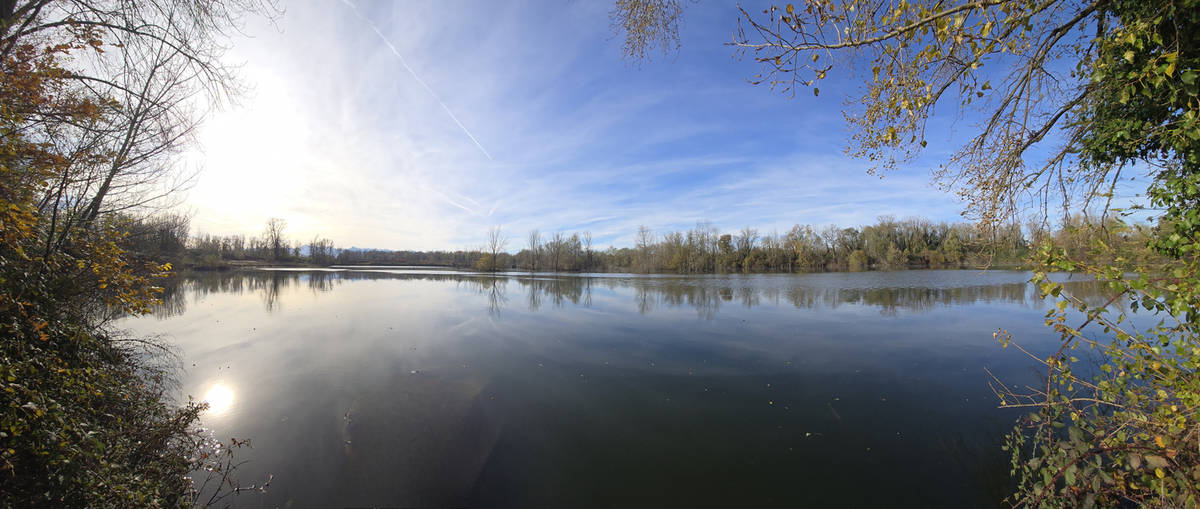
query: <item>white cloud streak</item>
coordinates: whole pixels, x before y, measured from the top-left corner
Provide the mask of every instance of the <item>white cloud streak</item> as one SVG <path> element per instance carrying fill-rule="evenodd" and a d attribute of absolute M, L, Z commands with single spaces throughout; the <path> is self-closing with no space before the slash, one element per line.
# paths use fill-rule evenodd
<path fill-rule="evenodd" d="M 349 7 L 358 19 L 367 24 L 371 29 L 386 46 L 417 83 L 421 85 L 435 100 L 452 120 L 488 159 L 492 161 L 492 157 L 478 140 L 437 94 L 415 71 L 395 46 L 373 21 L 361 15 L 356 6 L 348 0 L 341 0 L 343 4 Z"/>
<path fill-rule="evenodd" d="M 721 6 L 696 5 L 678 58 L 633 69 L 621 59 L 619 44 L 610 39 L 606 5 L 548 0 L 542 3 L 378 2 L 342 0 L 291 4 L 279 27 L 251 25 L 245 29 L 255 37 L 237 42 L 233 51 L 255 93 L 237 110 L 225 112 L 203 127 L 204 149 L 195 156 L 207 164 L 186 205 L 197 212 L 192 224 L 204 232 L 258 234 L 268 217 L 286 218 L 292 238 L 329 237 L 340 245 L 400 249 L 451 249 L 478 245 L 490 226 L 501 225 L 515 239 L 534 227 L 544 232 L 590 230 L 597 245 L 629 245 L 640 223 L 660 232 L 692 227 L 697 220 L 709 220 L 725 231 L 747 226 L 784 231 L 794 223 L 860 225 L 884 214 L 956 219 L 959 203 L 929 186 L 927 174 L 918 168 L 880 180 L 866 175 L 861 164 L 842 155 L 840 105 L 834 93 L 789 101 L 743 82 L 754 66 L 730 63 L 723 41 L 734 13 L 720 14 Z M 452 113 L 440 97 L 449 97 L 462 118 Z M 496 150 L 494 160 L 475 134 Z"/>

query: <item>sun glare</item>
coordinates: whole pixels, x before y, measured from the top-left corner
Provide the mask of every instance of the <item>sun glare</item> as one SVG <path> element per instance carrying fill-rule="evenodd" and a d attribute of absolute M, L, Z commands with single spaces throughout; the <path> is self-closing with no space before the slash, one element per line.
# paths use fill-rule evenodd
<path fill-rule="evenodd" d="M 189 198 L 210 208 L 220 216 L 214 219 L 244 231 L 259 231 L 263 218 L 282 213 L 287 205 L 285 197 L 301 193 L 300 180 L 296 178 L 313 158 L 309 153 L 309 127 L 299 103 L 290 89 L 279 79 L 269 73 L 250 69 L 246 77 L 254 88 L 244 103 L 229 110 L 215 112 L 206 120 L 199 134 L 199 148 L 194 156 L 204 171 L 189 192 Z M 298 219 L 289 217 L 294 227 Z M 271 193 L 261 193 L 265 189 L 270 189 Z"/>
<path fill-rule="evenodd" d="M 231 388 L 221 383 L 216 383 L 209 388 L 204 397 L 203 401 L 208 404 L 208 408 L 207 412 L 212 415 L 220 415 L 225 413 L 231 408 L 234 398 L 234 394 Z"/>

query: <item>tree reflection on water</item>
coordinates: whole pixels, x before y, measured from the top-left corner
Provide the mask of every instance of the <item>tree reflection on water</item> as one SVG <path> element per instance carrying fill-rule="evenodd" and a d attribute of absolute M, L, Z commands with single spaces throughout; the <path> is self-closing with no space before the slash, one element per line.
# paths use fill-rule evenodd
<path fill-rule="evenodd" d="M 939 307 L 980 303 L 1008 303 L 1040 308 L 1043 301 L 1031 285 L 1023 281 L 947 286 L 840 286 L 798 275 L 701 277 L 585 276 L 554 274 L 498 274 L 357 270 L 257 270 L 213 273 L 191 273 L 178 276 L 167 284 L 153 315 L 162 318 L 180 315 L 186 311 L 189 300 L 194 303 L 213 293 L 257 293 L 266 311 L 275 311 L 283 306 L 282 297 L 292 288 L 306 288 L 315 294 L 331 291 L 343 282 L 370 280 L 399 280 L 451 282 L 486 299 L 490 313 L 495 317 L 510 304 L 509 288 L 517 288 L 528 311 L 537 312 L 546 304 L 558 309 L 567 305 L 589 307 L 593 306 L 593 288 L 631 294 L 639 314 L 649 314 L 659 309 L 692 308 L 700 319 L 714 319 L 723 305 L 738 304 L 747 308 L 769 304 L 775 306 L 790 305 L 800 309 L 833 308 L 849 305 L 877 308 L 883 316 L 894 316 L 901 312 L 923 312 Z M 1105 289 L 1097 282 L 1079 280 L 1066 282 L 1066 290 L 1094 305 L 1107 300 Z"/>

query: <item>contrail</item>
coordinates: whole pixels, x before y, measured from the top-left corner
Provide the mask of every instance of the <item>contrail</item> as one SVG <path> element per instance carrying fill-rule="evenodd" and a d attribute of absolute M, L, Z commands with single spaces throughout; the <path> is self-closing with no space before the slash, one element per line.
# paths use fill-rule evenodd
<path fill-rule="evenodd" d="M 354 12 L 355 16 L 367 24 L 379 38 L 390 50 L 395 55 L 402 65 L 411 75 L 439 104 L 449 116 L 461 129 L 489 160 L 494 160 L 482 145 L 431 88 L 425 81 L 420 78 L 417 74 L 410 66 L 395 46 L 378 28 L 372 21 L 361 14 L 355 5 L 348 0 L 340 0 Z"/>
<path fill-rule="evenodd" d="M 426 190 L 431 192 L 444 201 L 469 213 L 473 215 L 478 215 L 477 211 L 452 199 L 445 193 L 427 186 L 424 186 Z M 464 197 L 468 200 L 473 202 L 475 202 L 468 197 Z"/>

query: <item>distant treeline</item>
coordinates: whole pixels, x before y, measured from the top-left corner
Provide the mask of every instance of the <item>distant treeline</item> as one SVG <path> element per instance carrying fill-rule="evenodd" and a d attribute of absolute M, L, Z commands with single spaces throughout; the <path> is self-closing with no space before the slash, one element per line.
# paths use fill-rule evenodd
<path fill-rule="evenodd" d="M 286 238 L 286 221 L 271 218 L 261 236 L 197 234 L 190 233 L 190 218 L 184 214 L 168 213 L 142 218 L 125 218 L 127 248 L 149 259 L 171 262 L 185 267 L 205 269 L 222 268 L 240 264 L 259 263 L 305 265 L 424 265 L 463 268 L 472 268 L 481 256 L 480 250 L 438 251 L 397 251 L 377 249 L 338 249 L 331 240 L 318 235 L 306 240 Z"/>
<path fill-rule="evenodd" d="M 1024 263 L 1031 247 L 1048 237 L 1082 257 L 1092 254 L 1097 241 L 1103 241 L 1127 257 L 1150 256 L 1145 247 L 1151 228 L 1143 225 L 1127 225 L 1111 219 L 1099 225 L 1082 216 L 1071 217 L 1055 232 L 1038 225 L 1007 225 L 994 229 L 968 223 L 935 222 L 921 218 L 897 219 L 884 215 L 873 225 L 856 228 L 828 226 L 797 225 L 785 233 L 762 234 L 754 228 L 744 228 L 734 233 L 723 233 L 706 221 L 689 230 L 658 234 L 645 227 L 639 227 L 633 247 L 592 250 L 589 233 L 575 234 L 556 233 L 545 239 L 536 229 L 525 238 L 525 245 L 515 254 L 500 253 L 497 266 L 514 269 L 561 271 L 613 271 L 651 273 L 792 272 L 887 270 L 910 268 L 945 268 L 1018 265 Z M 489 254 L 481 254 L 478 269 L 490 265 Z"/>
<path fill-rule="evenodd" d="M 638 228 L 633 247 L 594 249 L 590 232 L 542 234 L 535 229 L 525 236 L 515 254 L 506 249 L 514 243 L 494 230 L 488 244 L 476 249 L 449 251 L 399 251 L 375 249 L 337 249 L 331 240 L 318 236 L 306 241 L 285 238 L 286 222 L 272 218 L 261 236 L 190 234 L 188 217 L 177 213 L 128 221 L 130 248 L 149 257 L 195 268 L 216 268 L 247 263 L 322 265 L 422 265 L 458 268 L 576 272 L 698 273 L 741 272 L 793 272 L 887 270 L 910 268 L 946 268 L 1019 265 L 1025 261 L 1031 247 L 1049 238 L 1081 259 L 1091 256 L 1099 242 L 1113 249 L 1114 255 L 1132 259 L 1153 256 L 1143 247 L 1155 228 L 1144 225 L 1127 225 L 1111 219 L 1099 224 L 1083 216 L 1070 217 L 1057 231 L 1036 225 L 1007 225 L 991 229 L 968 223 L 935 222 L 920 218 L 896 219 L 889 216 L 880 217 L 874 225 L 855 227 L 796 225 L 787 232 L 763 234 L 751 227 L 724 234 L 710 223 L 702 221 L 690 230 L 657 233 L 645 227 Z"/>
<path fill-rule="evenodd" d="M 406 265 L 437 266 L 455 268 L 472 268 L 482 255 L 479 250 L 437 251 L 414 251 L 404 250 L 396 251 L 376 249 L 369 249 L 359 250 L 341 250 L 336 257 L 336 263 L 343 265 Z"/>

